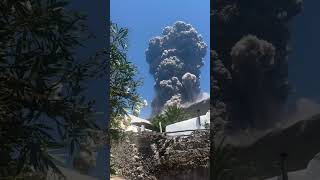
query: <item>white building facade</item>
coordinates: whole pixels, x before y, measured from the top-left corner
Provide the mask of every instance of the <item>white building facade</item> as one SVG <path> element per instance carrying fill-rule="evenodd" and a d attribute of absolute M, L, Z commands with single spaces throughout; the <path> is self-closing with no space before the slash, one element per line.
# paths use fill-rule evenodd
<path fill-rule="evenodd" d="M 204 115 L 200 116 L 200 124 L 199 121 L 199 117 L 192 118 L 184 121 L 179 122 L 166 126 L 165 131 L 167 132 L 182 131 L 186 131 L 184 132 L 169 133 L 166 135 L 172 136 L 185 135 L 189 135 L 194 131 L 187 131 L 185 130 L 190 130 L 205 129 L 209 128 L 210 124 L 210 111 L 209 111 Z"/>

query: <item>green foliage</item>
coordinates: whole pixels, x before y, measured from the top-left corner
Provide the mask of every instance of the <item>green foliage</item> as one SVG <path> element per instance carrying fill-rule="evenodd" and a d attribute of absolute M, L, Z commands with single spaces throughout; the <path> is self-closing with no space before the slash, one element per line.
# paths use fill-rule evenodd
<path fill-rule="evenodd" d="M 161 122 L 161 125 L 164 132 L 165 127 L 164 123 L 166 120 L 164 114 L 159 114 L 155 116 L 151 119 L 151 123 L 153 127 L 152 129 L 156 131 L 160 132 L 160 127 L 159 122 Z"/>
<path fill-rule="evenodd" d="M 110 85 L 109 83 L 110 91 L 109 97 L 110 116 L 110 123 L 109 128 L 115 128 L 119 127 L 121 122 L 124 118 L 128 111 L 132 110 L 137 103 L 142 103 L 139 95 L 137 92 L 137 88 L 142 85 L 142 81 L 136 78 L 137 69 L 132 63 L 128 61 L 127 54 L 128 43 L 127 41 L 128 33 L 128 29 L 124 28 L 119 28 L 116 24 L 111 22 L 110 31 Z"/>
<path fill-rule="evenodd" d="M 132 63 L 128 61 L 127 54 L 128 48 L 128 44 L 127 40 L 128 36 L 128 28 L 120 28 L 114 23 L 110 22 L 110 65 L 109 98 L 110 116 L 108 134 L 111 145 L 120 141 L 121 141 L 124 135 L 120 128 L 119 128 L 122 124 L 126 124 L 125 120 L 125 116 L 129 111 L 134 112 L 135 106 L 141 104 L 142 102 L 138 93 L 137 92 L 137 88 L 142 85 L 142 81 L 136 78 L 136 74 L 138 73 L 137 69 Z M 114 175 L 115 171 L 113 162 L 111 159 L 110 168 L 110 173 Z M 112 151 L 111 156 L 112 158 Z"/>
<path fill-rule="evenodd" d="M 103 75 L 106 65 L 100 53 L 95 54 L 87 59 L 79 59 L 74 52 L 87 37 L 85 22 L 85 17 L 77 13 L 65 10 L 68 1 L 58 0 L 17 0 L 13 1 L 3 0 L 0 4 L 0 110 L 0 155 L 1 153 L 0 176 L 14 176 L 28 169 L 32 169 L 36 171 L 45 172 L 50 169 L 61 175 L 59 170 L 53 162 L 53 157 L 48 153 L 49 149 L 69 147 L 71 154 L 86 137 L 90 136 L 89 130 L 98 128 L 93 120 L 94 106 L 94 101 L 90 101 L 83 95 L 84 85 L 90 80 Z M 9 169 L 7 164 L 12 164 Z"/>
<path fill-rule="evenodd" d="M 208 129 L 210 128 L 210 124 L 207 122 L 205 122 L 204 126 L 207 130 Z"/>
<path fill-rule="evenodd" d="M 163 129 L 164 130 L 167 125 L 182 121 L 186 119 L 187 115 L 187 114 L 183 111 L 184 110 L 176 105 L 172 105 L 174 106 L 169 106 L 162 112 L 164 113 L 159 114 L 152 118 L 151 122 L 153 126 L 157 128 L 157 130 L 161 131 L 160 130 L 159 122 L 161 122 L 161 125 Z"/>

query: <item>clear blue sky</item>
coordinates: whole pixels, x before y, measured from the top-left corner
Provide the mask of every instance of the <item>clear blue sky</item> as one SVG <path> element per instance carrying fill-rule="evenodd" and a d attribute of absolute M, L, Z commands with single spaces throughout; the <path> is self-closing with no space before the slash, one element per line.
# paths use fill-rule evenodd
<path fill-rule="evenodd" d="M 144 108 L 141 113 L 141 117 L 145 118 L 149 116 L 151 111 L 150 105 L 154 95 L 153 85 L 154 83 L 153 77 L 149 73 L 149 67 L 145 59 L 145 51 L 148 46 L 148 42 L 152 37 L 160 35 L 165 26 L 173 25 L 174 22 L 181 20 L 191 24 L 203 37 L 208 46 L 207 54 L 204 60 L 205 64 L 202 68 L 201 75 L 201 87 L 204 92 L 210 92 L 210 62 L 209 58 L 210 40 L 210 0 L 200 0 L 202 1 L 194 0 L 111 0 L 110 4 L 111 8 L 111 20 L 115 23 L 122 27 L 127 27 L 129 30 L 129 50 L 128 54 L 129 60 L 137 66 L 140 73 L 139 76 L 144 79 L 144 85 L 139 89 L 139 93 L 148 101 L 148 107 Z"/>
<path fill-rule="evenodd" d="M 294 103 L 296 102 L 296 100 L 302 97 L 307 97 L 316 101 L 320 103 L 320 85 L 319 81 L 320 73 L 319 69 L 320 65 L 319 56 L 320 29 L 319 18 L 319 11 L 320 1 L 303 1 L 304 6 L 303 11 L 296 17 L 294 17 L 290 24 L 291 42 L 292 52 L 289 57 L 289 80 L 296 91 L 290 95 L 290 101 Z"/>

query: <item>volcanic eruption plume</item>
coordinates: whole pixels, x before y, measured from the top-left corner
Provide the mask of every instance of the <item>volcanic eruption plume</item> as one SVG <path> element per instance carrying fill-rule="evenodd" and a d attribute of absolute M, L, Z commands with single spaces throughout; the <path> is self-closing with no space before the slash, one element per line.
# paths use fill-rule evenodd
<path fill-rule="evenodd" d="M 150 72 L 153 76 L 155 81 L 155 97 L 152 102 L 152 114 L 160 113 L 164 106 L 175 104 L 180 105 L 185 103 L 192 102 L 201 96 L 200 81 L 200 69 L 203 65 L 203 59 L 206 54 L 207 46 L 198 32 L 191 25 L 181 21 L 177 21 L 173 26 L 169 26 L 164 28 L 161 36 L 154 37 L 149 42 L 149 46 L 146 52 L 146 59 L 150 67 Z"/>
<path fill-rule="evenodd" d="M 211 56 L 213 61 L 212 82 L 213 82 L 211 92 L 214 92 L 213 105 L 213 110 L 218 109 L 222 111 L 220 107 L 224 107 L 224 113 L 223 117 L 217 113 L 217 118 L 222 118 L 228 122 L 228 128 L 232 131 L 235 129 L 245 129 L 249 127 L 262 129 L 272 127 L 279 119 L 283 115 L 288 96 L 291 91 L 291 87 L 288 81 L 288 57 L 290 50 L 289 45 L 290 35 L 288 25 L 291 19 L 301 11 L 302 7 L 302 0 L 287 0 L 283 1 L 273 0 L 263 0 L 259 1 L 251 0 L 216 0 L 211 14 L 213 34 L 213 38 L 212 51 L 215 56 Z"/>

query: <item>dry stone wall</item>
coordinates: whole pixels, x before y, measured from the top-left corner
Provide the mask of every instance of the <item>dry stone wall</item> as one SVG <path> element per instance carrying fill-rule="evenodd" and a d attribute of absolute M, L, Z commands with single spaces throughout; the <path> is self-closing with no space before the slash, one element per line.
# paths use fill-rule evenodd
<path fill-rule="evenodd" d="M 209 178 L 209 155 L 210 147 L 209 132 L 199 131 L 200 132 L 195 132 L 190 136 L 182 136 L 174 137 L 166 136 L 162 134 L 154 132 L 148 132 L 138 133 L 128 132 L 119 143 L 113 145 L 111 149 L 112 156 L 111 161 L 113 167 L 117 172 L 119 174 L 130 180 L 160 180 L 164 179 L 168 180 L 172 179 L 179 180 L 199 179 L 200 180 Z"/>

